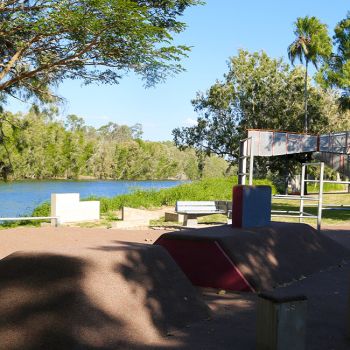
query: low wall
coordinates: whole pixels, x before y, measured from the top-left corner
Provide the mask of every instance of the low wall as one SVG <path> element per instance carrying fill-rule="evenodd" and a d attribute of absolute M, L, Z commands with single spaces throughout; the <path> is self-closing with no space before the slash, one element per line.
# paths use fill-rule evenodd
<path fill-rule="evenodd" d="M 79 193 L 64 193 L 60 194 L 54 193 L 51 196 L 51 216 L 55 216 L 59 218 L 59 223 L 68 223 L 100 220 L 100 201 L 80 201 L 80 197 Z"/>
<path fill-rule="evenodd" d="M 122 210 L 122 220 L 127 221 L 140 220 L 144 220 L 148 224 L 150 220 L 157 220 L 161 218 L 164 214 L 163 212 L 157 211 L 148 210 L 132 208 L 128 207 L 123 207 Z"/>

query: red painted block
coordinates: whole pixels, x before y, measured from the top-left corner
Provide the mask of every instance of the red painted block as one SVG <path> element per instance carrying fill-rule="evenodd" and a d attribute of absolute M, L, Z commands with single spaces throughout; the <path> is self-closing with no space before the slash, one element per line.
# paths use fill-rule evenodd
<path fill-rule="evenodd" d="M 238 268 L 224 251 L 218 242 L 213 240 L 193 240 L 169 239 L 160 237 L 155 243 L 164 247 L 169 253 L 192 283 L 197 286 L 238 291 L 254 291 L 253 287 L 248 282 Z"/>

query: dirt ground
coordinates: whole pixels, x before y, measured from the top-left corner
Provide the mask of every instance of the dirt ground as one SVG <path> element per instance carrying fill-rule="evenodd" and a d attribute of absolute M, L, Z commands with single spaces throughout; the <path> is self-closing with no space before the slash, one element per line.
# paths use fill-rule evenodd
<path fill-rule="evenodd" d="M 256 318 L 255 313 L 257 297 L 254 293 L 226 293 L 222 295 L 216 292 L 200 289 L 201 296 L 212 312 L 212 316 L 189 324 L 182 328 L 168 331 L 155 341 L 142 337 L 142 329 L 137 333 L 127 335 L 131 341 L 119 345 L 102 341 L 79 347 L 79 349 L 97 350 L 126 349 L 146 350 L 151 349 L 189 349 L 193 350 L 218 349 L 233 349 L 242 350 L 255 349 Z M 344 350 L 350 348 L 350 342 L 346 338 L 347 331 L 346 324 L 349 311 L 350 264 L 344 264 L 316 274 L 285 287 L 290 293 L 306 295 L 308 299 L 307 344 L 307 350 Z M 0 231 L 0 260 L 16 251 L 47 252 L 63 251 L 73 254 L 84 254 L 89 251 L 101 251 L 101 259 L 128 242 L 133 243 L 152 244 L 165 230 L 134 230 L 92 229 L 60 227 L 58 228 L 19 228 Z M 322 233 L 350 249 L 350 227 L 335 226 L 324 228 Z M 58 343 L 53 349 L 70 349 Z M 24 344 L 10 349 L 30 349 Z M 153 323 L 154 330 L 158 332 L 162 325 Z M 0 337 L 0 349 L 9 350 L 3 344 Z M 5 323 L 0 320 L 0 330 Z M 16 329 L 13 329 L 15 339 Z M 138 315 L 133 316 L 136 320 Z"/>

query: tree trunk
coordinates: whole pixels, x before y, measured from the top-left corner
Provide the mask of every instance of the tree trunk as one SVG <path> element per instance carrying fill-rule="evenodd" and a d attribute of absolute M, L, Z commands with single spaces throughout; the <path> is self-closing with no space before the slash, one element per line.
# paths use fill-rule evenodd
<path fill-rule="evenodd" d="M 304 108 L 305 112 L 304 121 L 304 132 L 307 133 L 308 131 L 308 92 L 307 88 L 308 72 L 308 61 L 306 58 L 306 68 L 305 73 L 304 92 Z"/>
<path fill-rule="evenodd" d="M 307 88 L 308 72 L 308 60 L 306 59 L 305 79 L 304 86 L 304 108 L 305 112 L 304 119 L 304 132 L 307 133 L 308 131 L 308 92 Z M 308 193 L 307 184 L 309 183 L 305 182 L 304 185 L 304 194 L 307 195 Z M 309 162 L 311 159 L 311 157 L 309 157 L 309 154 L 306 154 L 306 162 Z M 305 168 L 305 179 L 307 179 L 307 165 Z"/>

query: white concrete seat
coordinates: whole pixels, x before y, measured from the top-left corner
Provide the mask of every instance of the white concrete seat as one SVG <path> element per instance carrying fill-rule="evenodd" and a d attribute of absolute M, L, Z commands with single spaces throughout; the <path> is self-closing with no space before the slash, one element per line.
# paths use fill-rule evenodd
<path fill-rule="evenodd" d="M 176 201 L 175 212 L 179 214 L 184 215 L 184 219 L 183 226 L 196 225 L 197 223 L 197 217 L 209 215 L 214 214 L 227 214 L 229 209 L 229 202 L 225 201 Z"/>

